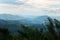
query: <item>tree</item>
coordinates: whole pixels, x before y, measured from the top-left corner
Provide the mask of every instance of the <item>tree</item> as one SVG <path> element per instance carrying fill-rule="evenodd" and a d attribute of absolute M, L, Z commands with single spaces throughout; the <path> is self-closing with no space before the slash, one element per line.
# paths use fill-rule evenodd
<path fill-rule="evenodd" d="M 54 19 L 57 30 L 58 34 L 57 35 L 57 40 L 60 40 L 60 21 L 59 21 L 56 19 Z"/>
<path fill-rule="evenodd" d="M 0 28 L 0 40 L 8 40 L 10 35 L 8 29 L 4 29 Z"/>
<path fill-rule="evenodd" d="M 21 26 L 23 30 L 23 32 L 22 32 L 19 30 L 18 32 L 20 36 L 18 37 L 22 37 L 23 40 L 37 40 L 41 40 L 41 37 L 43 33 L 43 29 L 40 30 L 31 28 L 29 27 L 27 27 L 23 25 Z M 23 38 L 24 38 L 25 39 L 23 39 Z"/>

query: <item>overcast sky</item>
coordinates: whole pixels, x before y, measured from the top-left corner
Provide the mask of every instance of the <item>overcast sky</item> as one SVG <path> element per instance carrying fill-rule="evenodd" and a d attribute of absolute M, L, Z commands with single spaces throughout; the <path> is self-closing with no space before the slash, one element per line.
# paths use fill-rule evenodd
<path fill-rule="evenodd" d="M 20 15 L 24 15 L 22 16 L 26 15 L 29 16 L 27 15 L 38 16 L 44 15 L 55 16 L 60 16 L 60 0 L 0 0 L 0 14 L 7 14 Z"/>

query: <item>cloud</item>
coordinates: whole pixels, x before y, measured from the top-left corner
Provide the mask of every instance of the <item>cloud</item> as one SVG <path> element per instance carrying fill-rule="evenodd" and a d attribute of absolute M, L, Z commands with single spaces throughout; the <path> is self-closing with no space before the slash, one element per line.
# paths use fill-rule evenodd
<path fill-rule="evenodd" d="M 49 7 L 52 8 L 60 8 L 60 4 L 50 4 Z"/>
<path fill-rule="evenodd" d="M 60 0 L 48 0 L 51 1 L 60 1 Z"/>
<path fill-rule="evenodd" d="M 20 2 L 18 3 L 23 2 L 24 3 L 28 1 L 29 0 L 16 0 L 16 2 Z"/>
<path fill-rule="evenodd" d="M 14 14 L 19 15 L 36 15 L 34 16 L 39 15 L 47 15 L 52 16 L 56 15 L 54 16 L 58 15 L 59 13 L 60 16 L 60 1 L 48 0 L 0 0 L 0 13 L 7 13 L 12 14 L 16 15 Z M 58 13 L 58 14 L 57 14 L 57 13 Z"/>
<path fill-rule="evenodd" d="M 0 3 L 7 4 L 18 5 L 19 5 L 23 4 L 22 0 L 21 2 L 16 2 L 16 0 L 0 0 Z"/>

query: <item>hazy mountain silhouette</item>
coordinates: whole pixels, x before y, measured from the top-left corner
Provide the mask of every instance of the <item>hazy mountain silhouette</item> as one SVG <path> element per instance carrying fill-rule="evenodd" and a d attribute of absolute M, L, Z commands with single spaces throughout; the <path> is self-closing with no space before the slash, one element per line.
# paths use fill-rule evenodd
<path fill-rule="evenodd" d="M 8 14 L 0 14 L 0 28 L 8 28 L 11 32 L 15 33 L 13 32 L 17 32 L 18 29 L 22 29 L 20 28 L 20 24 L 22 24 L 26 25 L 30 27 L 37 28 L 42 28 L 43 27 L 42 23 L 45 23 L 43 22 L 48 21 L 48 18 L 47 20 L 48 16 L 38 16 L 30 18 L 28 17 L 29 18 L 25 18 L 21 16 L 12 15 Z"/>
<path fill-rule="evenodd" d="M 0 19 L 5 20 L 19 20 L 23 18 L 22 16 L 13 15 L 9 14 L 0 14 Z"/>

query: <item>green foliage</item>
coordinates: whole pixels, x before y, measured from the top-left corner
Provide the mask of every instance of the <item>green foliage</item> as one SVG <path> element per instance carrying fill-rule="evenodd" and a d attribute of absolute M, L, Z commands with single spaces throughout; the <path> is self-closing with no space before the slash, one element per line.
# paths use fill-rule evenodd
<path fill-rule="evenodd" d="M 44 28 L 40 28 L 40 29 L 38 29 L 36 28 L 36 29 L 26 26 L 23 24 L 21 25 L 21 28 L 22 30 L 18 30 L 17 32 L 18 32 L 18 35 L 16 34 L 15 35 L 11 35 L 9 34 L 10 32 L 8 31 L 8 29 L 0 29 L 0 33 L 2 33 L 3 35 L 0 35 L 2 37 L 2 39 L 0 39 L 0 40 L 60 40 L 60 21 L 59 21 L 55 19 L 53 20 L 50 17 L 48 17 L 48 20 L 49 22 L 47 23 L 46 21 Z M 47 31 L 45 31 L 46 29 L 47 28 Z M 45 28 L 45 27 L 47 27 Z M 44 24 L 43 24 L 44 25 Z M 45 29 L 45 30 L 44 30 Z"/>
<path fill-rule="evenodd" d="M 27 39 L 25 40 L 40 40 L 41 37 L 43 32 L 42 33 L 42 29 L 40 32 L 40 30 L 27 27 L 26 27 L 23 25 L 22 24 L 23 32 L 19 31 L 18 31 L 21 37 L 22 34 L 22 38 L 23 40 Z M 24 38 L 25 39 L 23 39 L 23 38 Z"/>
<path fill-rule="evenodd" d="M 23 32 L 19 31 L 19 34 L 23 36 L 22 39 L 24 40 L 26 39 L 23 39 L 23 37 L 27 39 L 26 40 L 59 40 L 57 34 L 56 29 L 57 31 L 57 27 L 60 26 L 60 25 L 59 21 L 55 20 L 52 20 L 49 16 L 48 18 L 49 22 L 47 23 L 45 23 L 48 30 L 44 32 L 43 29 L 40 29 L 40 30 L 27 27 L 23 25 L 22 24 Z M 59 22 L 59 25 L 58 24 Z"/>
<path fill-rule="evenodd" d="M 58 35 L 57 33 L 57 39 L 60 40 L 60 21 L 59 21 L 55 19 L 54 19 L 57 30 Z"/>
<path fill-rule="evenodd" d="M 58 40 L 56 39 L 57 37 L 55 29 L 54 22 L 51 18 L 48 18 L 49 22 L 49 24 L 47 24 L 48 30 L 48 31 L 46 35 L 48 38 L 46 39 L 51 40 Z"/>
<path fill-rule="evenodd" d="M 0 40 L 9 40 L 10 37 L 8 29 L 4 29 L 0 28 Z"/>

